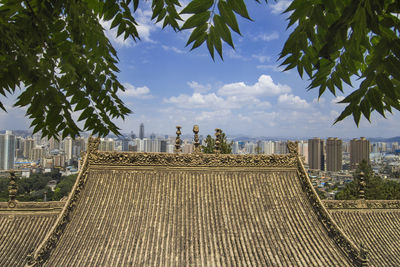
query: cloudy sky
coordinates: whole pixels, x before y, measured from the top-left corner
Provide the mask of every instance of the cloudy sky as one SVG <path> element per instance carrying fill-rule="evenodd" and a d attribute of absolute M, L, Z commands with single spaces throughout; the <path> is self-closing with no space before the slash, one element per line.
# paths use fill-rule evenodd
<path fill-rule="evenodd" d="M 291 30 L 286 31 L 286 15 L 280 14 L 288 5 L 289 0 L 281 0 L 276 3 L 272 0 L 269 5 L 248 1 L 249 12 L 254 21 L 239 19 L 242 36 L 232 33 L 236 50 L 231 49 L 228 45 L 224 45 L 224 62 L 218 58 L 213 61 L 204 46 L 192 51 L 185 45 L 191 32 L 176 33 L 170 29 L 161 30 L 161 25 L 156 25 L 150 20 L 151 12 L 147 2 L 143 2 L 136 14 L 136 18 L 140 25 L 138 29 L 142 41 L 123 40 L 115 37 L 115 32 L 107 30 L 106 33 L 118 51 L 120 72 L 119 77 L 127 90 L 119 95 L 133 112 L 126 120 L 117 122 L 123 133 L 138 132 L 140 123 L 144 122 L 146 134 L 174 134 L 176 124 L 183 126 L 182 132 L 190 135 L 193 124 L 199 124 L 201 134 L 211 134 L 216 127 L 221 128 L 229 135 L 238 135 L 276 137 L 322 137 L 335 136 L 349 138 L 362 136 L 373 137 L 399 136 L 400 113 L 388 114 L 387 120 L 374 113 L 371 124 L 363 118 L 358 129 L 351 117 L 333 126 L 333 122 L 345 106 L 335 103 L 344 97 L 342 95 L 334 96 L 329 93 L 318 99 L 318 90 L 306 91 L 308 81 L 301 79 L 296 71 L 282 72 L 279 66 L 278 55 Z M 0 112 L 0 129 L 27 129 L 30 123 L 24 116 L 24 110 L 9 108 L 8 113 Z M 12 106 L 13 96 L 1 100 L 8 106 Z M 352 89 L 347 87 L 345 94 L 350 93 Z"/>

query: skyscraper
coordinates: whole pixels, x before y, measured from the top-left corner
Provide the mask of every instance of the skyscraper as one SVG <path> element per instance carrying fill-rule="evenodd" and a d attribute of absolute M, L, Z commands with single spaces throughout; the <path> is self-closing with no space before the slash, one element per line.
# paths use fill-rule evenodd
<path fill-rule="evenodd" d="M 7 170 L 12 169 L 14 168 L 15 148 L 15 137 L 12 133 L 12 132 L 7 130 L 5 134 L 0 134 L 0 170 Z"/>
<path fill-rule="evenodd" d="M 327 171 L 338 171 L 342 170 L 342 140 L 335 138 L 330 137 L 329 139 L 328 137 L 326 144 L 327 164 Z"/>
<path fill-rule="evenodd" d="M 316 138 L 310 139 L 308 141 L 308 155 L 309 167 L 310 169 L 321 170 L 325 170 L 324 146 L 324 141 L 319 138 L 315 137 Z"/>
<path fill-rule="evenodd" d="M 23 154 L 24 158 L 29 159 L 31 156 L 31 152 L 34 147 L 34 139 L 30 138 L 26 138 L 28 139 L 25 139 L 24 144 L 24 150 Z"/>
<path fill-rule="evenodd" d="M 144 138 L 144 125 L 142 122 L 140 125 L 139 136 L 139 137 L 142 141 Z"/>
<path fill-rule="evenodd" d="M 350 141 L 350 164 L 352 169 L 356 169 L 359 164 L 364 160 L 368 162 L 369 164 L 369 158 L 370 148 L 369 141 L 364 137 L 359 138 L 361 139 L 354 139 Z"/>

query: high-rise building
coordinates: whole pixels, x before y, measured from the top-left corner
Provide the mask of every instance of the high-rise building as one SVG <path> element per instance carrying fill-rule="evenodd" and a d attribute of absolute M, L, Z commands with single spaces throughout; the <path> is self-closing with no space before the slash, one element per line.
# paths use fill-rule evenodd
<path fill-rule="evenodd" d="M 102 151 L 114 151 L 115 149 L 115 142 L 112 138 L 106 139 L 102 138 L 100 143 L 99 150 Z"/>
<path fill-rule="evenodd" d="M 288 153 L 287 144 L 285 141 L 275 141 L 274 144 L 274 153 L 277 154 L 286 154 Z"/>
<path fill-rule="evenodd" d="M 142 141 L 144 138 L 144 125 L 142 122 L 140 125 L 139 133 L 139 137 Z"/>
<path fill-rule="evenodd" d="M 319 138 L 315 137 L 316 138 L 310 139 L 308 141 L 308 157 L 309 167 L 310 169 L 321 170 L 325 170 L 324 144 L 324 141 Z"/>
<path fill-rule="evenodd" d="M 29 157 L 30 159 L 32 149 L 33 149 L 35 145 L 34 144 L 34 139 L 30 138 L 26 138 L 28 139 L 25 139 L 24 144 L 24 150 L 23 154 L 24 158 L 28 159 Z"/>
<path fill-rule="evenodd" d="M 356 169 L 359 164 L 364 160 L 368 162 L 369 164 L 369 160 L 370 146 L 369 141 L 364 137 L 359 138 L 361 139 L 354 139 L 350 141 L 350 164 L 352 169 Z"/>
<path fill-rule="evenodd" d="M 59 141 L 52 137 L 49 140 L 49 151 L 55 150 L 58 149 L 56 150 L 60 149 L 60 145 Z"/>
<path fill-rule="evenodd" d="M 298 143 L 299 154 L 303 157 L 304 161 L 304 163 L 308 164 L 309 163 L 308 152 L 308 143 L 302 140 Z"/>
<path fill-rule="evenodd" d="M 263 141 L 261 142 L 262 146 L 262 153 L 265 154 L 274 154 L 275 150 L 274 151 L 275 146 L 273 141 Z"/>
<path fill-rule="evenodd" d="M 7 130 L 5 134 L 0 134 L 0 170 L 7 170 L 12 169 L 14 168 L 15 152 L 15 137 L 12 133 L 12 132 Z"/>
<path fill-rule="evenodd" d="M 234 143 L 233 141 L 232 149 L 232 153 L 234 154 L 238 154 L 239 150 L 239 144 L 236 140 Z"/>
<path fill-rule="evenodd" d="M 342 170 L 342 140 L 335 138 L 330 137 L 329 139 L 328 137 L 326 144 L 327 164 L 327 171 L 338 171 Z"/>

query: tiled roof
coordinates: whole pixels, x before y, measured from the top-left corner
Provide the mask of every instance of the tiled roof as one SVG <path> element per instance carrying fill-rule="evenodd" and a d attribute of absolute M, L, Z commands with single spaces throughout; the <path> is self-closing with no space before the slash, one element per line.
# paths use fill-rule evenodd
<path fill-rule="evenodd" d="M 9 209 L 4 205 L 0 205 L 0 266 L 24 266 L 27 262 L 27 255 L 42 241 L 49 230 L 56 220 L 57 216 L 61 210 L 61 206 L 66 203 L 59 202 L 57 203 L 18 203 L 17 209 Z"/>
<path fill-rule="evenodd" d="M 30 265 L 59 266 L 244 266 L 252 265 L 265 266 L 348 266 L 354 264 L 365 266 L 365 258 L 360 256 L 360 251 L 338 227 L 320 201 L 296 153 L 285 155 L 233 155 L 125 153 L 97 152 L 93 143 L 89 143 L 89 152 L 84 159 L 82 168 L 65 207 L 45 239 L 35 250 Z"/>
<path fill-rule="evenodd" d="M 326 202 L 330 208 L 329 211 L 334 219 L 347 235 L 355 242 L 359 244 L 362 243 L 369 251 L 369 261 L 371 266 L 400 266 L 400 212 L 399 205 L 400 201 L 385 201 L 370 201 L 365 201 L 340 201 L 334 206 L 335 202 L 332 201 Z M 345 210 L 343 206 L 347 207 Z M 337 204 L 340 204 L 339 208 Z"/>

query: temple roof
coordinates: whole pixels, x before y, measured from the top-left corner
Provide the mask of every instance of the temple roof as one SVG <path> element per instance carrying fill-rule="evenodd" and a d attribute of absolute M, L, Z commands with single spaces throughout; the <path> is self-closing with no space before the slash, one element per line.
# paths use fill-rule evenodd
<path fill-rule="evenodd" d="M 355 242 L 359 244 L 362 243 L 369 251 L 369 261 L 372 266 L 400 266 L 400 201 L 391 201 L 359 200 L 357 201 L 324 201 L 334 219 L 347 235 Z"/>
<path fill-rule="evenodd" d="M 0 266 L 24 266 L 27 262 L 27 255 L 32 252 L 36 246 L 41 243 L 53 224 L 65 203 L 66 202 L 52 202 L 40 203 L 18 202 L 17 208 L 9 209 L 6 202 L 0 202 Z"/>
<path fill-rule="evenodd" d="M 250 265 L 277 266 L 347 266 L 353 264 L 361 265 L 364 261 L 359 257 L 360 251 L 335 224 L 317 196 L 297 155 L 227 155 L 135 153 L 118 153 L 91 151 L 91 147 L 72 192 L 63 211 L 43 242 L 36 248 L 30 265 L 60 266 L 121 266 L 134 265 L 157 266 L 203 266 Z"/>

